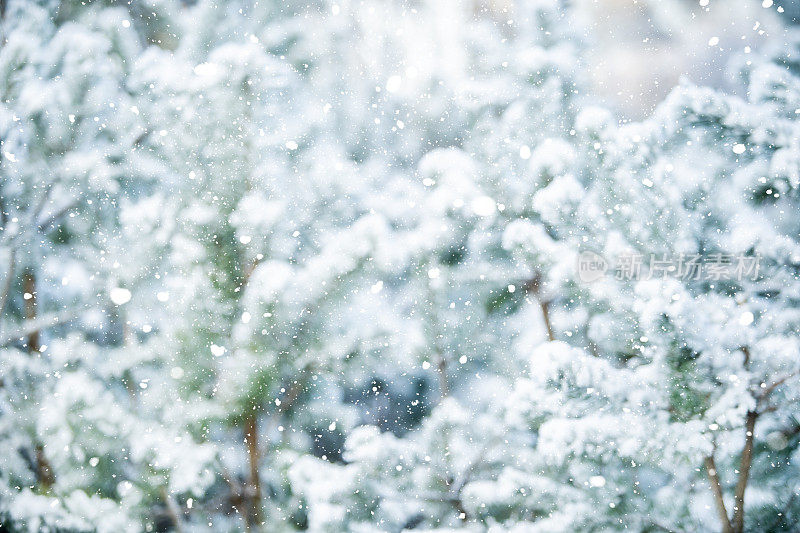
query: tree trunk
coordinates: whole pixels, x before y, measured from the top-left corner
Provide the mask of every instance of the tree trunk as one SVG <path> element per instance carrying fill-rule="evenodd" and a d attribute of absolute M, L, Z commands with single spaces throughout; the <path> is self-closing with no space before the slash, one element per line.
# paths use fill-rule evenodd
<path fill-rule="evenodd" d="M 170 495 L 166 487 L 161 487 L 161 494 L 166 506 L 167 512 L 177 533 L 183 533 L 183 530 L 181 516 L 181 512 L 178 506 L 174 500 Z"/>
<path fill-rule="evenodd" d="M 743 533 L 744 529 L 744 499 L 749 477 L 749 471 L 751 466 L 754 441 L 754 429 L 758 414 L 756 411 L 748 411 L 745 426 L 746 433 L 745 438 L 745 444 L 743 449 L 739 471 L 739 476 L 734 496 L 734 511 L 732 523 L 732 529 L 734 533 Z"/>
<path fill-rule="evenodd" d="M 253 411 L 245 420 L 245 438 L 248 450 L 249 468 L 249 481 L 248 494 L 250 502 L 250 512 L 246 514 L 246 524 L 249 525 L 251 520 L 256 524 L 261 524 L 261 502 L 262 496 L 260 482 L 259 462 L 260 458 L 258 432 L 258 423 L 257 412 Z"/>
<path fill-rule="evenodd" d="M 44 491 L 48 491 L 55 482 L 55 477 L 49 462 L 46 457 L 44 452 L 44 448 L 41 444 L 37 444 L 35 447 L 36 474 L 39 485 Z"/>
<path fill-rule="evenodd" d="M 55 482 L 55 476 L 51 466 L 45 454 L 44 446 L 39 443 L 34 446 L 34 455 L 37 480 L 40 486 L 44 491 L 48 491 Z M 23 275 L 23 293 L 30 296 L 24 300 L 25 314 L 27 321 L 35 321 L 37 316 L 36 297 L 36 279 L 34 273 L 30 270 L 26 270 Z M 29 355 L 37 354 L 40 350 L 40 339 L 37 327 L 33 332 L 29 333 L 27 337 L 27 348 Z"/>
<path fill-rule="evenodd" d="M 713 455 L 705 457 L 705 465 L 707 473 L 711 486 L 712 491 L 714 496 L 715 504 L 719 518 L 722 524 L 722 533 L 732 533 L 732 528 L 725 505 L 721 486 Z"/>
<path fill-rule="evenodd" d="M 546 329 L 547 337 L 549 341 L 555 341 L 555 336 L 550 317 L 550 301 L 543 299 L 541 292 L 541 273 L 537 272 L 523 284 L 523 288 L 526 294 L 532 295 L 538 303 L 542 314 L 542 318 Z"/>
<path fill-rule="evenodd" d="M 36 300 L 36 280 L 32 271 L 26 270 L 23 276 L 23 293 L 29 295 L 24 301 L 25 312 L 26 320 L 31 321 L 35 320 L 37 315 Z M 28 334 L 27 345 L 29 353 L 39 352 L 40 348 L 39 332 L 38 329 Z"/>
<path fill-rule="evenodd" d="M 550 302 L 539 299 L 539 303 L 541 310 L 544 323 L 546 328 L 548 339 L 550 341 L 554 341 L 555 337 L 554 333 L 550 319 L 549 310 Z"/>
<path fill-rule="evenodd" d="M 440 394 L 442 399 L 446 398 L 449 394 L 449 388 L 447 370 L 447 361 L 444 355 L 440 351 L 438 354 L 437 371 L 440 389 Z"/>
<path fill-rule="evenodd" d="M 10 252 L 9 262 L 5 279 L 3 285 L 2 292 L 0 292 L 0 318 L 2 318 L 6 306 L 15 274 L 16 264 L 16 251 L 13 247 Z"/>

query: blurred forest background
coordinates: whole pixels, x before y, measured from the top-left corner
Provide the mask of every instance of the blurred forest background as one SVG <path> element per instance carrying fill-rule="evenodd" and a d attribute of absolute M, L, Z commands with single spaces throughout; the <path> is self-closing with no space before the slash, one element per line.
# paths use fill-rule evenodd
<path fill-rule="evenodd" d="M 338 532 L 796 531 L 800 516 L 800 45 L 800 6 L 787 0 L 229 0 L 0 0 L 0 532 L 289 531 Z M 638 270 L 583 279 L 577 265 L 583 253 L 613 263 L 643 257 Z M 703 275 L 685 268 L 690 259 L 703 267 Z"/>

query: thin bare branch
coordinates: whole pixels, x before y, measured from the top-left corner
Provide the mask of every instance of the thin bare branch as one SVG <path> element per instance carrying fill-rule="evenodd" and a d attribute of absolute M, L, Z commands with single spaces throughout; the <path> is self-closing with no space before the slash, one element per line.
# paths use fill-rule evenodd
<path fill-rule="evenodd" d="M 789 374 L 782 377 L 778 379 L 764 389 L 757 399 L 760 401 L 766 399 L 780 386 L 790 379 L 799 375 L 800 371 L 794 371 Z"/>
<path fill-rule="evenodd" d="M 48 216 L 46 219 L 38 223 L 37 226 L 40 231 L 44 231 L 50 228 L 57 220 L 63 216 L 77 205 L 77 201 L 74 201 L 67 204 Z"/>

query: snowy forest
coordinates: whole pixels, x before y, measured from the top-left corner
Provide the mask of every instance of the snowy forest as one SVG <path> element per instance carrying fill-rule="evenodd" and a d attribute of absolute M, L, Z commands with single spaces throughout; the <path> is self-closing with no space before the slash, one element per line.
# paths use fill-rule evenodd
<path fill-rule="evenodd" d="M 789 0 L 0 0 L 0 533 L 399 532 L 800 532 L 800 25 L 800 6 Z"/>

